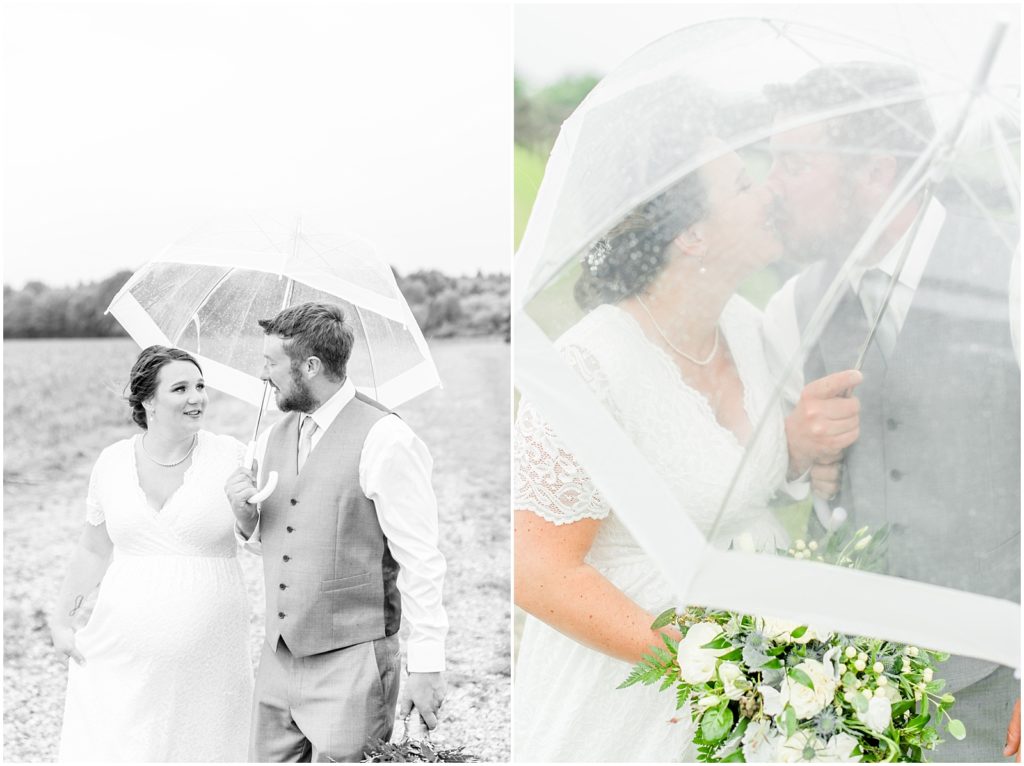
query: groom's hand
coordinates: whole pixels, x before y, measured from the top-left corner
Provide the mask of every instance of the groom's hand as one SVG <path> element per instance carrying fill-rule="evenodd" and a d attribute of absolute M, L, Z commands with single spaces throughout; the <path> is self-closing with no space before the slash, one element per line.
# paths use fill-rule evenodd
<path fill-rule="evenodd" d="M 229 477 L 225 485 L 225 491 L 236 519 L 241 530 L 248 536 L 254 531 L 258 513 L 256 507 L 247 503 L 248 498 L 256 494 L 255 479 L 255 472 L 238 467 Z"/>
<path fill-rule="evenodd" d="M 818 379 L 806 385 L 797 404 L 786 419 L 785 426 L 790 461 L 788 474 L 791 479 L 803 475 L 816 463 L 828 464 L 838 462 L 845 449 L 859 438 L 859 401 L 850 395 L 850 391 L 862 382 L 863 374 L 856 370 L 847 370 Z"/>
<path fill-rule="evenodd" d="M 1006 744 L 1004 748 L 1003 755 L 1008 756 L 1016 755 L 1016 762 L 1020 762 L 1021 723 L 1020 716 L 1020 698 L 1018 698 L 1013 710 L 1007 732 Z"/>
<path fill-rule="evenodd" d="M 410 671 L 401 692 L 398 712 L 398 716 L 404 719 L 414 708 L 424 722 L 428 730 L 433 730 L 437 725 L 437 716 L 446 694 L 447 688 L 444 674 L 440 672 L 419 673 Z"/>

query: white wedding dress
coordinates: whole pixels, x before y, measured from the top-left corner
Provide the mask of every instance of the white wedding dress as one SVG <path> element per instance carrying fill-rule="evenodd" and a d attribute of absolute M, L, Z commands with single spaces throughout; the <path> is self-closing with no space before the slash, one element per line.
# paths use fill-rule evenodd
<path fill-rule="evenodd" d="M 202 432 L 182 484 L 159 512 L 150 506 L 138 482 L 133 436 L 105 448 L 94 467 L 87 500 L 87 520 L 94 525 L 104 523 L 114 546 L 113 560 L 102 581 L 96 606 L 86 626 L 76 633 L 76 645 L 86 660 L 82 667 L 70 661 L 59 761 L 99 762 L 233 762 L 246 761 L 251 713 L 253 677 L 249 646 L 250 605 L 237 557 L 233 515 L 223 489 L 227 478 L 241 463 L 244 446 L 234 438 Z"/>
<path fill-rule="evenodd" d="M 706 398 L 685 383 L 671 357 L 648 340 L 632 315 L 606 304 L 592 311 L 556 342 L 560 352 L 587 383 L 671 489 L 705 535 L 710 530 L 744 450 L 732 432 L 719 425 Z M 619 761 L 627 762 L 692 760 L 691 724 L 685 711 L 675 711 L 675 694 L 643 686 L 615 689 L 628 675 L 632 665 L 583 646 L 532 616 L 527 617 L 516 667 L 514 756 L 518 762 Z M 522 401 L 515 431 L 515 508 L 533 512 L 558 526 L 584 519 L 603 520 L 586 561 L 652 616 L 677 603 L 671 588 L 528 400 Z M 766 424 L 715 534 L 715 544 L 723 545 L 748 532 L 759 546 L 785 542 L 784 533 L 765 506 L 785 478 L 787 456 L 781 407 Z M 763 353 L 760 313 L 742 298 L 733 297 L 721 315 L 720 327 L 745 389 L 744 406 L 751 424 L 758 422 L 769 400 L 772 384 Z"/>

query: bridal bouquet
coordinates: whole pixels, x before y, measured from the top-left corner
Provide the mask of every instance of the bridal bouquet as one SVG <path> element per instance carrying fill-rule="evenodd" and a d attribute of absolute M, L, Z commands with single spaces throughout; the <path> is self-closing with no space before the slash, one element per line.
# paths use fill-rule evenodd
<path fill-rule="evenodd" d="M 943 691 L 946 682 L 935 677 L 936 664 L 948 659 L 948 654 L 885 641 L 820 632 L 810 625 L 694 607 L 677 614 L 673 608 L 658 617 L 651 629 L 675 625 L 683 636 L 679 642 L 663 634 L 664 648 L 654 646 L 620 686 L 660 684 L 662 692 L 674 687 L 678 709 L 687 706 L 696 727 L 694 741 L 700 762 L 921 762 L 923 753 L 940 744 L 939 727 L 958 740 L 966 735 L 963 724 L 949 715 L 955 697 Z M 870 555 L 872 538 L 863 528 L 849 541 L 832 549 L 798 543 L 790 555 L 817 556 L 819 549 L 838 565 L 854 566 Z"/>

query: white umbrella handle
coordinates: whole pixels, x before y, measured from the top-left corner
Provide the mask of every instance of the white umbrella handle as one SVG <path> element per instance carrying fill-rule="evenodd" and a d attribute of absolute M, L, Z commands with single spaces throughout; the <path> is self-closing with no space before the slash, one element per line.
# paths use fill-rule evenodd
<path fill-rule="evenodd" d="M 246 501 L 250 504 L 256 504 L 264 500 L 271 495 L 276 488 L 278 481 L 278 472 L 272 471 L 268 473 L 266 485 Z M 244 466 L 252 466 L 255 459 L 256 443 L 254 439 L 248 445 L 244 459 Z"/>

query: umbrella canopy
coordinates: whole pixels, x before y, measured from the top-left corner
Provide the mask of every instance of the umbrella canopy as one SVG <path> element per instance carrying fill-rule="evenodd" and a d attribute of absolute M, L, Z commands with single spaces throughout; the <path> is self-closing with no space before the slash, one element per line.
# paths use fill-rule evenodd
<path fill-rule="evenodd" d="M 347 372 L 359 390 L 393 408 L 441 383 L 426 343 L 389 267 L 366 241 L 344 233 L 318 232 L 298 220 L 240 216 L 210 223 L 166 248 L 161 255 L 134 274 L 112 301 L 109 310 L 140 345 L 161 344 L 180 347 L 196 355 L 203 363 L 209 385 L 258 405 L 265 387 L 261 380 L 263 332 L 256 320 L 270 318 L 284 307 L 308 301 L 340 304 L 354 331 L 354 345 Z"/>
<path fill-rule="evenodd" d="M 906 50 L 892 51 L 830 31 L 774 19 L 733 19 L 682 29 L 638 52 L 600 82 L 564 124 L 552 152 L 516 262 L 516 383 L 686 603 L 765 613 L 853 633 L 911 642 L 1013 665 L 1019 663 L 1019 558 L 1004 556 L 996 570 L 975 578 L 977 566 L 947 567 L 935 559 L 942 537 L 963 540 L 974 558 L 1019 540 L 1019 504 L 1011 515 L 1019 482 L 1019 368 L 1013 354 L 1009 276 L 1017 247 L 1019 204 L 1018 37 L 962 41 L 975 54 L 915 60 Z M 906 416 L 942 424 L 913 455 L 881 454 L 902 425 L 892 397 L 875 389 L 862 403 L 860 443 L 847 450 L 841 512 L 783 496 L 786 459 L 781 414 L 810 380 L 859 365 L 873 381 L 904 378 Z M 874 535 L 872 574 L 808 556 L 775 556 L 775 545 L 750 546 L 761 519 L 782 549 L 845 516 Z M 657 351 L 647 369 L 638 360 L 616 384 L 610 340 L 587 340 L 602 312 L 627 334 L 641 326 Z M 744 298 L 727 303 L 713 345 L 676 351 L 665 328 L 715 310 L 725 284 Z M 718 420 L 721 447 L 674 421 L 670 403 L 683 389 L 694 410 Z M 937 353 L 905 356 L 904 370 L 886 362 L 890 318 L 906 344 L 950 338 Z M 851 286 L 881 264 L 888 269 L 877 302 L 850 320 Z M 1000 410 L 1005 416 L 999 429 L 972 428 L 973 449 L 1002 451 L 993 470 L 965 465 L 962 428 L 987 422 Z M 769 309 L 756 338 L 781 316 L 796 341 L 761 347 L 742 334 L 758 314 L 751 305 Z M 732 357 L 739 384 L 692 361 L 722 348 Z M 676 480 L 684 450 L 700 464 L 698 485 Z M 644 398 L 662 407 L 648 427 L 638 427 Z M 918 287 L 910 310 L 899 300 L 900 280 Z M 975 391 L 978 374 L 992 386 L 987 405 Z M 911 482 L 935 490 L 902 499 Z M 621 347 L 626 356 L 642 341 L 639 335 Z M 671 278 L 678 298 L 673 310 L 667 286 Z M 717 253 L 701 238 L 714 230 Z M 948 476 L 966 477 L 948 493 Z M 978 624 L 1001 626 L 982 637 Z M 667 360 L 672 374 L 656 386 Z M 742 415 L 727 405 L 742 398 Z M 992 516 L 990 496 L 1003 511 Z M 763 374 L 754 369 L 767 352 Z M 938 370 L 936 359 L 956 360 Z M 777 311 L 788 300 L 797 310 Z"/>

